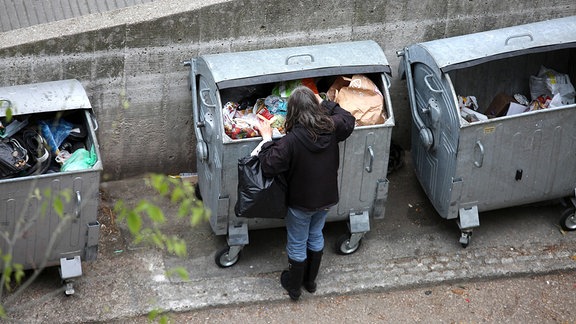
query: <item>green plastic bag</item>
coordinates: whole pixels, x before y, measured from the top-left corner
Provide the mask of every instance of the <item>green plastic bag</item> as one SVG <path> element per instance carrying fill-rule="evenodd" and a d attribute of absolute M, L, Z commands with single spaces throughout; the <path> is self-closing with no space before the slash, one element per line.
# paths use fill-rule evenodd
<path fill-rule="evenodd" d="M 61 172 L 68 171 L 74 171 L 79 170 L 88 169 L 92 168 L 97 161 L 97 157 L 96 155 L 95 148 L 92 144 L 90 151 L 82 148 L 76 150 L 72 154 L 63 164 L 61 168 Z"/>

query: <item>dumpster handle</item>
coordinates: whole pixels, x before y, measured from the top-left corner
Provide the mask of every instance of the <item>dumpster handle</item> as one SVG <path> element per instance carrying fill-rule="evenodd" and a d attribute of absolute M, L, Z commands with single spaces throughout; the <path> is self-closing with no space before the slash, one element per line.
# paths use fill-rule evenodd
<path fill-rule="evenodd" d="M 12 102 L 8 99 L 0 98 L 0 107 L 1 107 L 5 104 L 3 103 L 7 103 L 7 105 L 6 109 L 10 108 L 11 106 L 12 108 Z"/>
<path fill-rule="evenodd" d="M 201 94 L 200 98 L 203 104 L 208 107 L 212 108 L 216 108 L 216 104 L 208 104 L 205 100 L 203 94 L 203 93 L 208 92 L 211 90 L 208 88 L 203 88 L 205 89 L 200 89 L 200 94 Z"/>
<path fill-rule="evenodd" d="M 81 195 L 80 191 L 76 191 L 77 204 L 75 214 L 76 218 L 80 218 L 81 212 L 81 204 L 82 198 L 81 200 Z"/>
<path fill-rule="evenodd" d="M 480 148 L 479 149 L 480 155 L 478 160 L 474 161 L 474 165 L 479 168 L 482 167 L 483 163 L 484 153 L 484 148 L 481 142 L 479 141 L 478 140 L 475 144 L 475 150 L 474 150 L 476 153 L 476 147 Z"/>
<path fill-rule="evenodd" d="M 424 79 L 425 83 L 429 89 L 433 92 L 437 93 L 441 93 L 443 92 L 442 90 L 434 89 L 429 82 L 428 79 L 433 76 L 433 74 L 429 74 L 424 77 Z"/>
<path fill-rule="evenodd" d="M 199 128 L 203 125 L 199 120 L 199 114 L 200 112 L 197 98 L 196 89 L 196 78 L 195 61 L 191 61 L 186 64 L 191 67 L 190 76 L 190 86 L 191 92 L 193 113 L 194 127 L 197 143 L 196 147 L 197 153 L 197 157 L 201 162 L 207 161 L 208 157 L 208 151 L 207 146 L 204 140 L 202 133 Z"/>
<path fill-rule="evenodd" d="M 527 37 L 531 40 L 529 41 L 533 41 L 534 38 L 533 37 L 530 33 L 525 33 L 527 34 L 522 34 L 511 36 L 508 37 L 505 41 L 505 46 L 507 46 L 508 45 L 510 40 L 516 38 L 520 38 Z"/>
<path fill-rule="evenodd" d="M 366 151 L 368 159 L 368 162 L 366 166 L 365 165 L 365 170 L 370 173 L 372 172 L 372 169 L 374 157 L 374 152 L 372 147 L 371 145 L 367 147 L 367 151 Z M 366 157 L 365 159 L 365 164 L 366 162 Z"/>
<path fill-rule="evenodd" d="M 299 57 L 310 57 L 311 63 L 315 61 L 313 56 L 310 54 L 293 54 L 295 55 L 290 55 L 286 58 L 285 62 L 285 66 L 286 65 L 292 64 L 289 61 L 294 58 Z"/>
<path fill-rule="evenodd" d="M 92 127 L 94 131 L 97 131 L 99 127 L 98 123 L 94 115 L 91 112 L 90 117 L 92 123 Z"/>
<path fill-rule="evenodd" d="M 409 89 L 408 90 L 410 105 L 412 112 L 412 118 L 414 123 L 418 130 L 420 139 L 422 143 L 428 151 L 432 147 L 433 143 L 433 136 L 431 130 L 428 128 L 426 126 L 420 117 L 417 108 L 418 103 L 416 100 L 414 92 L 415 91 L 412 77 L 412 73 L 410 64 L 408 60 L 407 56 L 405 56 L 404 61 L 406 65 L 405 69 L 407 85 Z"/>
<path fill-rule="evenodd" d="M 389 76 L 386 74 L 384 74 L 384 79 L 386 84 L 386 88 L 389 89 L 390 89 L 391 85 L 391 82 Z"/>

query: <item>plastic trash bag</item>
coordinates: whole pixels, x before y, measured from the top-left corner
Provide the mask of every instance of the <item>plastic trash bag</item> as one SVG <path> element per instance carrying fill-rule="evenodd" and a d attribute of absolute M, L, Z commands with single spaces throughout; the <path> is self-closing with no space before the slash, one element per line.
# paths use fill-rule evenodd
<path fill-rule="evenodd" d="M 68 171 L 74 171 L 79 170 L 88 169 L 92 168 L 97 161 L 97 156 L 93 145 L 89 151 L 83 148 L 78 149 L 72 153 L 70 157 L 66 159 L 61 168 L 61 172 Z"/>
<path fill-rule="evenodd" d="M 59 147 L 69 134 L 74 126 L 73 124 L 63 119 L 58 119 L 50 123 L 43 120 L 37 121 L 41 131 L 41 135 L 46 139 L 48 145 L 51 152 L 57 154 L 59 150 Z"/>
<path fill-rule="evenodd" d="M 226 134 L 232 139 L 249 138 L 259 136 L 259 134 L 255 126 L 259 124 L 257 116 L 252 111 L 248 112 L 245 110 L 241 110 L 239 104 L 235 102 L 227 102 L 222 109 L 224 129 Z"/>
<path fill-rule="evenodd" d="M 264 99 L 264 103 L 267 108 L 270 112 L 271 113 L 275 115 L 280 114 L 278 115 L 286 116 L 287 114 L 287 99 L 277 96 L 273 95 L 269 95 Z"/>
<path fill-rule="evenodd" d="M 30 167 L 27 162 L 28 162 L 28 156 L 27 152 L 16 139 L 6 139 L 0 141 L 0 179 L 13 176 L 19 172 L 24 170 Z"/>
<path fill-rule="evenodd" d="M 548 96 L 551 98 L 558 94 L 560 95 L 550 107 L 556 107 L 564 105 L 573 104 L 575 101 L 576 92 L 574 87 L 571 83 L 570 78 L 568 74 L 560 73 L 554 70 L 541 66 L 540 70 L 537 76 L 530 76 L 529 84 L 532 100 L 536 100 L 540 96 Z"/>
<path fill-rule="evenodd" d="M 253 218 L 284 218 L 287 212 L 286 197 L 287 183 L 283 176 L 278 176 L 271 178 L 265 177 L 262 172 L 258 156 L 247 156 L 239 159 L 238 166 L 238 195 L 235 207 L 235 212 L 237 217 Z"/>

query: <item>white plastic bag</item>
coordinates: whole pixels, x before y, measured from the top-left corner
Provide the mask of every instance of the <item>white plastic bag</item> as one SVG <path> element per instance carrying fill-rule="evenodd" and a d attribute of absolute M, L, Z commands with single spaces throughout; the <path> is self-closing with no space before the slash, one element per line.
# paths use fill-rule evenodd
<path fill-rule="evenodd" d="M 541 66 L 540 70 L 537 76 L 531 76 L 529 81 L 532 100 L 536 100 L 540 96 L 548 96 L 552 98 L 558 93 L 560 96 L 560 101 L 561 105 L 574 104 L 576 92 L 574 87 L 570 81 L 569 75 L 557 72 L 551 69 Z M 557 104 L 556 100 L 555 104 Z"/>

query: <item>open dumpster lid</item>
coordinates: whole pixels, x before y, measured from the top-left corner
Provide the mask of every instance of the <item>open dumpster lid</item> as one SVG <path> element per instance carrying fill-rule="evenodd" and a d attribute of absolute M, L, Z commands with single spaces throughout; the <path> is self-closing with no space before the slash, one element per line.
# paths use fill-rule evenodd
<path fill-rule="evenodd" d="M 557 49 L 576 47 L 576 16 L 562 18 L 477 33 L 419 43 L 409 48 L 410 61 L 425 61 L 427 56 L 432 57 L 439 69 L 445 72 L 479 64 L 498 59 Z"/>
<path fill-rule="evenodd" d="M 13 115 L 33 114 L 34 113 L 82 109 L 90 109 L 91 105 L 87 95 L 83 87 L 79 81 L 74 79 L 64 80 L 5 87 L 0 87 L 0 117 L 6 116 L 6 110 L 10 106 Z"/>
<path fill-rule="evenodd" d="M 254 84 L 270 83 L 290 79 L 295 79 L 318 76 L 322 74 L 327 75 L 349 74 L 382 72 L 390 73 L 390 68 L 387 60 L 380 46 L 373 40 L 316 45 L 297 47 L 269 49 L 253 51 L 213 54 L 201 56 L 198 60 L 206 65 L 219 88 L 228 88 Z"/>

